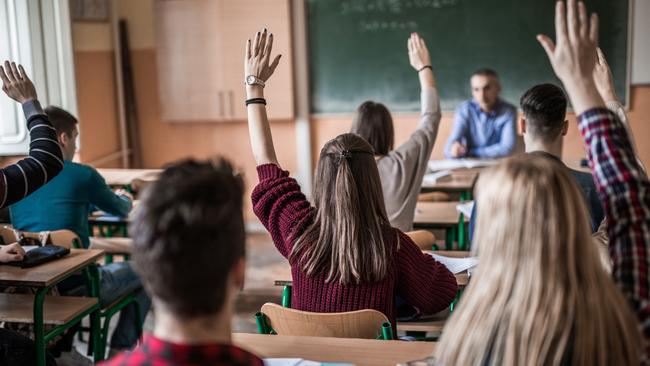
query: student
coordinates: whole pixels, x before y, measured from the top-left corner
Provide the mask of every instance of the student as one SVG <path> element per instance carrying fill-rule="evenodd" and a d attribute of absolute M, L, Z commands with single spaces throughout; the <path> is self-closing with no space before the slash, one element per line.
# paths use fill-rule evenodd
<path fill-rule="evenodd" d="M 156 315 L 153 333 L 146 335 L 138 347 L 131 352 L 121 354 L 103 364 L 117 366 L 160 365 L 227 365 L 232 366 L 263 365 L 259 358 L 231 344 L 231 322 L 235 297 L 244 284 L 245 260 L 245 235 L 243 217 L 243 183 L 228 162 L 222 160 L 215 163 L 188 160 L 171 166 L 164 171 L 159 180 L 148 187 L 139 206 L 130 231 L 134 233 L 134 259 L 137 271 L 141 275 L 146 288 L 152 295 Z"/>
<path fill-rule="evenodd" d="M 65 229 L 71 230 L 79 236 L 84 247 L 89 247 L 89 231 L 88 216 L 91 205 L 116 216 L 126 217 L 131 209 L 132 205 L 130 198 L 124 195 L 116 195 L 105 182 L 103 178 L 96 170 L 89 166 L 73 162 L 78 134 L 77 119 L 65 110 L 50 105 L 45 111 L 56 130 L 57 138 L 63 150 L 64 168 L 59 176 L 49 184 L 28 197 L 10 207 L 11 219 L 13 225 L 16 229 L 24 231 L 47 231 Z"/>
<path fill-rule="evenodd" d="M 315 207 L 310 206 L 295 179 L 289 177 L 288 172 L 281 169 L 277 161 L 266 113 L 263 87 L 279 63 L 279 56 L 269 65 L 273 36 L 264 31 L 247 44 L 245 69 L 249 127 L 252 150 L 258 166 L 259 183 L 252 193 L 253 210 L 270 233 L 277 248 L 291 265 L 293 282 L 292 305 L 296 309 L 313 312 L 342 312 L 366 309 L 374 309 L 384 313 L 395 327 L 395 295 L 399 295 L 423 313 L 434 313 L 447 308 L 456 295 L 457 285 L 453 274 L 430 256 L 424 253 L 401 231 L 391 227 L 386 214 L 379 175 L 373 149 L 363 138 L 351 133 L 341 135 L 327 142 L 321 151 L 316 171 L 313 195 Z"/>
<path fill-rule="evenodd" d="M 581 191 L 583 197 L 585 198 L 590 216 L 591 231 L 596 232 L 604 217 L 604 213 L 593 178 L 590 173 L 569 169 L 561 160 L 563 140 L 568 130 L 568 122 L 565 118 L 566 114 L 567 100 L 562 89 L 552 84 L 539 84 L 526 91 L 519 100 L 523 115 L 519 122 L 519 128 L 523 135 L 526 153 L 533 154 L 554 160 L 567 169 Z M 475 226 L 477 209 L 474 208 L 470 222 L 470 236 L 473 240 L 473 230 Z"/>
<path fill-rule="evenodd" d="M 76 118 L 63 109 L 50 106 L 45 111 L 56 131 L 57 138 L 63 150 L 64 167 L 60 174 L 48 184 L 21 201 L 10 206 L 12 224 L 16 230 L 35 232 L 67 229 L 76 233 L 80 238 L 83 246 L 87 248 L 89 244 L 88 213 L 91 204 L 102 210 L 115 215 L 127 216 L 131 207 L 131 202 L 128 198 L 114 194 L 96 170 L 88 166 L 72 162 L 76 149 L 76 142 L 78 131 Z M 117 262 L 100 267 L 100 306 L 108 305 L 123 295 L 135 291 L 141 311 L 141 320 L 143 323 L 151 302 L 142 288 L 140 280 L 131 267 L 130 262 Z M 138 340 L 134 324 L 136 317 L 135 306 L 131 304 L 121 311 L 119 323 L 112 336 L 111 343 L 111 352 L 115 353 L 124 349 L 130 349 Z M 86 294 L 77 292 L 82 282 L 79 277 L 65 280 L 59 287 L 60 292 L 69 295 L 79 295 Z M 87 286 L 80 287 L 85 291 Z"/>
<path fill-rule="evenodd" d="M 508 156 L 513 152 L 516 142 L 515 122 L 517 115 L 515 107 L 499 98 L 501 87 L 497 73 L 490 69 L 480 69 L 473 74 L 470 80 L 473 99 L 464 102 L 456 109 L 454 124 L 449 138 L 445 147 L 445 157 L 450 158 L 463 158 L 467 157 L 482 158 L 496 158 Z"/>
<path fill-rule="evenodd" d="M 418 73 L 421 90 L 421 118 L 419 126 L 405 143 L 393 150 L 394 132 L 391 114 L 383 104 L 367 101 L 358 108 L 352 127 L 351 132 L 359 135 L 368 141 L 373 148 L 381 181 L 383 194 L 389 221 L 392 226 L 403 231 L 412 231 L 415 209 L 422 182 L 436 137 L 441 116 L 439 100 L 428 51 L 424 41 L 414 32 L 408 40 L 408 54 L 411 65 Z"/>
<path fill-rule="evenodd" d="M 26 119 L 30 137 L 30 146 L 27 158 L 0 170 L 0 208 L 16 202 L 35 191 L 40 187 L 48 182 L 58 174 L 63 167 L 62 153 L 57 141 L 55 132 L 47 117 L 43 112 L 37 97 L 35 87 L 25 72 L 22 66 L 5 60 L 4 68 L 0 65 L 0 78 L 3 84 L 2 89 L 8 96 L 21 104 Z"/>
<path fill-rule="evenodd" d="M 481 260 L 459 305 L 447 325 L 437 350 L 438 362 L 448 365 L 539 364 L 620 365 L 638 364 L 648 336 L 648 295 L 647 256 L 650 239 L 650 183 L 640 172 L 626 131 L 613 113 L 607 110 L 594 85 L 592 74 L 596 57 L 598 18 L 593 14 L 589 25 L 584 4 L 570 0 L 567 13 L 563 1 L 556 4 L 557 46 L 547 36 L 537 36 L 548 55 L 556 74 L 565 86 L 576 112 L 580 129 L 586 141 L 595 179 L 610 225 L 610 252 L 614 260 L 613 281 L 606 275 L 599 262 L 595 247 L 591 242 L 587 218 L 580 212 L 585 210 L 578 188 L 564 169 L 552 160 L 526 156 L 508 161 L 479 177 L 477 247 Z M 639 324 L 633 316 L 632 307 L 637 312 Z M 634 307 L 624 305 L 625 296 Z M 638 323 L 646 335 L 641 339 Z"/>

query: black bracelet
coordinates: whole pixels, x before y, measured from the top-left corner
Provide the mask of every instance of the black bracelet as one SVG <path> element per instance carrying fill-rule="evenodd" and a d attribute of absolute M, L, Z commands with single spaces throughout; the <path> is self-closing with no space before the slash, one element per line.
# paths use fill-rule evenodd
<path fill-rule="evenodd" d="M 426 69 L 430 69 L 432 72 L 433 70 L 431 65 L 426 65 L 424 66 L 418 70 L 418 73 Z"/>
<path fill-rule="evenodd" d="M 246 103 L 246 107 L 247 106 L 251 104 L 261 104 L 265 105 L 267 104 L 265 99 L 263 98 L 254 98 L 250 99 L 247 99 L 245 103 Z"/>

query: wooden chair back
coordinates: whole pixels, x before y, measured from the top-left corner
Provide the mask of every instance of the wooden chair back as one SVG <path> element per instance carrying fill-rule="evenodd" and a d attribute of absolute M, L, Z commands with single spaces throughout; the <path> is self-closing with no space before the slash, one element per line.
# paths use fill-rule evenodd
<path fill-rule="evenodd" d="M 425 230 L 417 230 L 415 231 L 406 232 L 405 234 L 411 238 L 420 249 L 425 250 L 430 250 L 435 243 L 436 237 L 432 232 Z"/>
<path fill-rule="evenodd" d="M 315 313 L 286 308 L 274 303 L 267 303 L 262 306 L 262 312 L 266 317 L 268 325 L 279 335 L 331 337 L 346 338 L 378 339 L 382 334 L 382 325 L 388 322 L 387 317 L 381 312 L 370 309 L 338 313 Z"/>
<path fill-rule="evenodd" d="M 5 245 L 9 244 L 14 243 L 17 241 L 12 227 L 10 226 L 1 226 L 0 229 L 0 237 Z"/>

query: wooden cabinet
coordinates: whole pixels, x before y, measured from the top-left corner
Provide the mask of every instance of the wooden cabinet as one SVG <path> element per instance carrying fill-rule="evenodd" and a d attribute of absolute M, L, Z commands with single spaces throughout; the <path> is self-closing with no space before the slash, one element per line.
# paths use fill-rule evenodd
<path fill-rule="evenodd" d="M 262 28 L 267 27 L 274 35 L 274 54 L 282 53 L 280 65 L 265 88 L 265 93 L 268 103 L 268 111 L 270 119 L 290 119 L 294 117 L 293 72 L 291 50 L 290 7 L 289 0 L 156 0 L 155 7 L 157 67 L 162 120 L 178 122 L 240 121 L 246 119 L 244 76 L 244 52 L 246 41 Z"/>

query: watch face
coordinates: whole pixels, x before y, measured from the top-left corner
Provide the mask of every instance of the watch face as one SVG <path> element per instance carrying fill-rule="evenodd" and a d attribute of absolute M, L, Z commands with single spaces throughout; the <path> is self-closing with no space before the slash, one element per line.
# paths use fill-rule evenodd
<path fill-rule="evenodd" d="M 251 85 L 255 83 L 256 79 L 257 78 L 253 75 L 248 75 L 250 76 L 247 76 L 246 80 L 247 84 Z"/>

